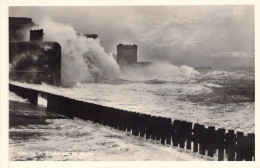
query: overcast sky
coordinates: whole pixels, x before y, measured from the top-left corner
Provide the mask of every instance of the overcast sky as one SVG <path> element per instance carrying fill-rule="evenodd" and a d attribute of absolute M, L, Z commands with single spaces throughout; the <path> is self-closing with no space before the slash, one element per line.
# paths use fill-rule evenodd
<path fill-rule="evenodd" d="M 10 7 L 10 16 L 31 17 L 35 23 L 40 23 L 44 17 L 50 17 L 52 20 L 72 25 L 78 32 L 98 34 L 102 45 L 106 51 L 116 54 L 116 45 L 120 43 L 127 44 L 138 44 L 138 61 L 145 61 L 168 60 L 177 65 L 184 64 L 192 66 L 211 66 L 224 64 L 229 66 L 233 63 L 242 64 L 253 64 L 254 56 L 254 6 L 170 6 L 158 7 L 154 7 Z"/>

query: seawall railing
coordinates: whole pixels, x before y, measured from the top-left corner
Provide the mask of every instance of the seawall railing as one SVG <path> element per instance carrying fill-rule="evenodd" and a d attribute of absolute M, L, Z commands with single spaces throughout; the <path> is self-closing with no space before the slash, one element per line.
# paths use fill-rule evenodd
<path fill-rule="evenodd" d="M 248 133 L 246 136 L 243 132 L 219 128 L 217 129 L 213 126 L 207 127 L 201 124 L 178 120 L 173 121 L 169 118 L 155 116 L 108 107 L 104 106 L 77 100 L 62 96 L 50 93 L 27 88 L 19 86 L 13 84 L 9 84 L 9 90 L 24 98 L 28 99 L 30 103 L 37 105 L 38 99 L 38 93 L 47 95 L 47 111 L 60 114 L 70 118 L 78 118 L 91 121 L 122 131 L 128 131 L 133 135 L 159 141 L 162 145 L 169 145 L 193 151 L 192 152 L 211 157 L 217 157 L 219 161 L 227 160 L 230 161 L 243 161 L 241 160 L 250 161 L 255 161 L 255 133 Z"/>

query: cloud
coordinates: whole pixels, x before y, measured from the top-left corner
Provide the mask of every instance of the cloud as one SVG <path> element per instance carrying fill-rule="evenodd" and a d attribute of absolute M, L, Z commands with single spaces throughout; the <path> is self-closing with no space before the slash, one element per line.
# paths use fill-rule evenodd
<path fill-rule="evenodd" d="M 254 58 L 254 52 L 226 52 L 222 53 L 216 53 L 209 55 L 213 58 Z"/>
<path fill-rule="evenodd" d="M 159 46 L 166 46 L 173 47 L 177 45 L 182 48 L 186 49 L 196 47 L 207 47 L 209 50 L 215 47 L 220 50 L 223 48 L 223 50 L 233 49 L 232 45 L 228 45 L 232 42 L 234 43 L 233 39 L 238 39 L 239 37 L 241 41 L 250 41 L 250 45 L 252 45 L 253 36 L 248 35 L 253 32 L 253 23 L 249 24 L 249 30 L 244 28 L 243 25 L 248 22 L 248 18 L 253 17 L 252 14 L 244 16 L 245 10 L 243 6 L 235 7 L 224 6 L 218 7 L 207 6 L 203 7 L 189 7 L 184 6 L 180 7 L 169 7 L 164 12 L 162 11 L 161 15 L 156 17 L 148 15 L 140 18 L 128 18 L 126 27 L 129 27 L 133 33 L 137 35 L 141 42 Z M 245 45 L 241 45 L 237 48 L 241 47 L 247 49 L 252 46 Z M 225 46 L 219 46 L 219 40 L 222 44 L 225 43 Z"/>
<path fill-rule="evenodd" d="M 196 66 L 203 62 L 207 63 L 211 61 L 211 55 L 215 53 L 242 52 L 254 52 L 254 6 L 233 6 L 230 5 L 226 6 L 149 6 L 137 7 L 133 6 L 119 7 L 10 7 L 10 16 L 23 16 L 32 17 L 35 22 L 40 22 L 44 16 L 48 15 L 54 20 L 64 23 L 69 24 L 75 28 L 75 30 L 84 33 L 95 33 L 99 35 L 101 44 L 104 48 L 106 52 L 116 53 L 116 45 L 120 43 L 127 44 L 132 44 L 134 43 L 138 45 L 138 60 L 147 61 L 164 60 L 173 62 L 176 64 L 186 64 L 192 66 Z"/>

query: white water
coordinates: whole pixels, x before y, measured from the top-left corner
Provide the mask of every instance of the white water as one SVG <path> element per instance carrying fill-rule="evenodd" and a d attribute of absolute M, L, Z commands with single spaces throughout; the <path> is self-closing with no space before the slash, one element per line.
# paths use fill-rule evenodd
<path fill-rule="evenodd" d="M 193 68 L 183 65 L 179 67 L 175 66 L 170 63 L 166 62 L 157 62 L 145 67 L 129 67 L 125 68 L 120 77 L 122 79 L 134 81 L 138 81 L 155 80 L 172 81 L 176 80 L 179 81 L 183 80 L 187 80 L 200 74 L 200 73 L 194 70 Z"/>
<path fill-rule="evenodd" d="M 231 78 L 237 76 L 232 73 L 226 72 L 222 76 L 210 75 L 213 72 L 209 72 L 205 74 L 201 74 L 195 78 L 186 78 L 186 80 L 174 81 L 156 81 L 152 80 L 144 81 L 107 81 L 103 83 L 78 83 L 70 88 L 59 88 L 51 86 L 45 84 L 41 85 L 37 85 L 13 82 L 15 84 L 61 95 L 70 97 L 76 99 L 116 108 L 159 116 L 188 121 L 195 123 L 205 124 L 207 126 L 214 126 L 217 128 L 233 129 L 237 131 L 242 131 L 246 133 L 250 132 L 254 132 L 255 124 L 255 102 L 238 102 L 221 104 L 219 103 L 214 103 L 209 105 L 205 104 L 200 104 L 200 100 L 196 103 L 191 101 L 181 101 L 179 97 L 194 96 L 199 100 L 201 96 L 195 96 L 198 95 L 208 93 L 213 93 L 212 89 L 214 88 L 218 89 L 224 87 L 215 83 L 210 79 L 215 78 L 216 81 L 223 80 L 228 83 Z M 219 97 L 218 93 L 214 93 L 212 96 Z M 211 97 L 205 97 L 202 99 L 207 99 Z"/>
<path fill-rule="evenodd" d="M 152 65 L 148 66 L 144 68 L 126 68 L 122 73 L 116 61 L 113 57 L 112 53 L 106 53 L 103 48 L 100 44 L 98 39 L 87 38 L 83 36 L 79 36 L 76 31 L 72 26 L 55 22 L 49 19 L 45 19 L 39 24 L 44 28 L 45 34 L 45 40 L 50 41 L 56 41 L 61 45 L 62 49 L 62 81 L 64 85 L 69 85 L 80 82 L 81 83 L 99 82 L 105 79 L 119 79 L 139 81 L 156 79 L 173 80 L 181 78 L 192 77 L 199 74 L 192 68 L 184 65 L 179 67 L 173 65 L 167 62 L 157 62 Z"/>
<path fill-rule="evenodd" d="M 59 43 L 62 48 L 62 77 L 63 83 L 67 84 L 77 82 L 94 82 L 105 76 L 108 77 L 113 77 L 117 76 L 119 72 L 119 68 L 111 53 L 106 53 L 103 47 L 99 45 L 99 40 L 88 38 L 82 36 L 78 36 L 74 28 L 69 25 L 54 22 L 48 19 L 44 19 L 40 24 L 44 29 L 46 35 L 45 37 L 47 41 L 55 41 Z"/>
<path fill-rule="evenodd" d="M 12 92 L 9 92 L 9 100 L 13 101 L 22 102 L 28 102 L 28 99 L 24 99 L 21 97 Z"/>
<path fill-rule="evenodd" d="M 184 151 L 171 146 L 163 146 L 156 142 L 133 136 L 128 133 L 114 130 L 107 127 L 89 122 L 79 120 L 63 119 L 47 119 L 48 125 L 31 125 L 23 128 L 19 127 L 10 129 L 11 134 L 36 134 L 38 136 L 23 140 L 10 139 L 10 160 L 20 160 L 61 161 L 72 160 L 79 161 L 142 161 L 149 160 L 156 161 L 177 161 L 208 160 L 213 159 L 203 156 L 201 156 L 190 151 Z M 21 154 L 20 152 L 25 152 Z"/>

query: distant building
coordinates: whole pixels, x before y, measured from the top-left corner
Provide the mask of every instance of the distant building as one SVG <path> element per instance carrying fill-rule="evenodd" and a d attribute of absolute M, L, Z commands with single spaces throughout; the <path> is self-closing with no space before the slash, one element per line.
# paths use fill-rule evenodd
<path fill-rule="evenodd" d="M 201 66 L 203 67 L 196 67 L 195 69 L 199 70 L 210 69 L 211 69 L 211 67 L 207 67 Z"/>
<path fill-rule="evenodd" d="M 126 66 L 133 65 L 137 63 L 137 45 L 133 44 L 135 45 L 126 45 L 120 44 L 118 45 L 117 46 L 117 61 L 120 66 Z"/>
<path fill-rule="evenodd" d="M 90 38 L 97 39 L 98 37 L 98 35 L 96 34 L 84 34 L 85 37 Z"/>
<path fill-rule="evenodd" d="M 97 39 L 98 37 L 98 35 L 96 34 L 89 34 L 77 33 L 78 36 L 83 36 L 89 38 Z"/>
<path fill-rule="evenodd" d="M 21 17 L 9 17 L 9 41 L 24 41 L 25 37 L 25 36 L 33 27 L 38 26 L 38 25 L 33 22 L 31 18 Z"/>
<path fill-rule="evenodd" d="M 118 45 L 117 46 L 117 55 L 115 54 L 113 54 L 113 56 L 117 61 L 118 65 L 122 68 L 124 67 L 128 67 L 130 66 L 136 68 L 140 68 L 154 64 L 151 62 L 137 62 L 137 45 L 126 45 L 120 44 Z"/>
<path fill-rule="evenodd" d="M 31 18 L 17 17 L 10 17 L 9 20 L 9 79 L 11 80 L 30 83 L 39 84 L 43 82 L 54 85 L 61 85 L 61 46 L 56 42 L 43 42 L 43 29 L 31 30 L 33 28 L 38 25 L 33 22 Z M 25 36 L 27 33 L 28 37 L 30 32 L 30 41 L 25 41 Z"/>
<path fill-rule="evenodd" d="M 43 35 L 43 29 L 38 29 L 40 30 L 30 30 L 30 41 L 35 41 L 33 42 L 39 41 L 43 41 L 43 37 L 44 33 Z"/>

